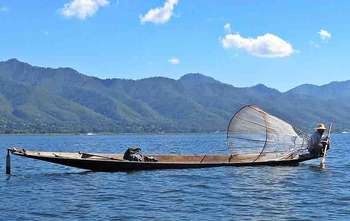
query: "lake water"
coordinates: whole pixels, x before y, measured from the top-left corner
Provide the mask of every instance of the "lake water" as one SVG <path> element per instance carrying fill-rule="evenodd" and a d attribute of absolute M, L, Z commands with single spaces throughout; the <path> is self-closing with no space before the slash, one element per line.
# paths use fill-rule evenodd
<path fill-rule="evenodd" d="M 125 173 L 95 173 L 34 160 L 12 156 L 12 176 L 0 175 L 0 220 L 158 220 L 327 220 L 350 220 L 350 159 L 349 155 L 350 134 L 335 134 L 325 169 L 319 169 L 319 159 L 303 163 L 296 167 L 228 167 L 201 169 L 151 171 Z M 10 146 L 19 146 L 34 150 L 113 152 L 123 152 L 128 146 L 140 145 L 144 151 L 150 153 L 225 153 L 225 134 L 174 134 L 172 135 L 126 135 L 104 136 L 0 136 L 0 170 L 4 171 L 5 149 Z"/>

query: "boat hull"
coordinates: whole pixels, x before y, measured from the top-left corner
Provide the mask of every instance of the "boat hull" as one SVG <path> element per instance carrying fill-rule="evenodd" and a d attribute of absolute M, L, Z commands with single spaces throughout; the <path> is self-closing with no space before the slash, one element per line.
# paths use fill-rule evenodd
<path fill-rule="evenodd" d="M 186 156 L 186 158 L 197 159 L 203 158 L 201 161 L 191 161 L 187 162 L 183 161 L 165 162 L 141 162 L 129 161 L 110 157 L 110 159 L 102 159 L 104 157 L 78 158 L 72 153 L 66 153 L 74 156 L 75 157 L 66 156 L 58 152 L 53 153 L 54 156 L 50 156 L 45 152 L 14 151 L 10 151 L 14 154 L 20 156 L 48 162 L 68 166 L 92 171 L 111 172 L 131 171 L 150 170 L 177 169 L 204 168 L 214 167 L 231 166 L 297 166 L 300 162 L 312 159 L 314 159 L 307 155 L 294 157 L 290 159 L 253 161 L 231 160 L 230 156 L 223 155 L 214 157 L 205 155 L 199 156 Z M 163 155 L 158 158 L 166 158 L 168 155 Z M 203 161 L 206 157 L 209 161 Z M 183 156 L 177 156 L 178 158 Z M 155 155 L 157 159 L 157 155 Z"/>

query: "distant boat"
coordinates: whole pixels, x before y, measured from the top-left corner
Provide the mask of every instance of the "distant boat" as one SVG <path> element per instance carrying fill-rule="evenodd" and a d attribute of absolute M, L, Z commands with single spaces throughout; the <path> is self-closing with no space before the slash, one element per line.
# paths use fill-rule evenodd
<path fill-rule="evenodd" d="M 93 136 L 97 134 L 93 133 L 88 133 L 85 135 L 89 136 Z"/>
<path fill-rule="evenodd" d="M 340 133 L 345 134 L 346 134 L 350 133 L 349 131 L 344 131 Z"/>

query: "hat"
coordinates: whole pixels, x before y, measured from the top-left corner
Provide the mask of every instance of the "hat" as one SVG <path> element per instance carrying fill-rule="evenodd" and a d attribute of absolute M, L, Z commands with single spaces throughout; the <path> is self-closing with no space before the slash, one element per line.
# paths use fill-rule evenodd
<path fill-rule="evenodd" d="M 316 130 L 326 130 L 326 128 L 324 124 L 323 123 L 319 123 L 319 125 L 318 123 L 315 129 Z"/>

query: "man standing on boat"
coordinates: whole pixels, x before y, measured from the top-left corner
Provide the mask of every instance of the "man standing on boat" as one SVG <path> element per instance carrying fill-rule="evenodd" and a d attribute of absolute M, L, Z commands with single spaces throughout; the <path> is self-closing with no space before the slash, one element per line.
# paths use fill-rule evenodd
<path fill-rule="evenodd" d="M 310 138 L 309 142 L 308 149 L 311 155 L 319 157 L 323 156 L 326 145 L 328 149 L 329 148 L 329 144 L 330 142 L 328 137 L 323 137 L 323 135 L 326 129 L 325 125 L 323 123 L 319 123 L 315 129 L 315 131 L 311 137 Z"/>

